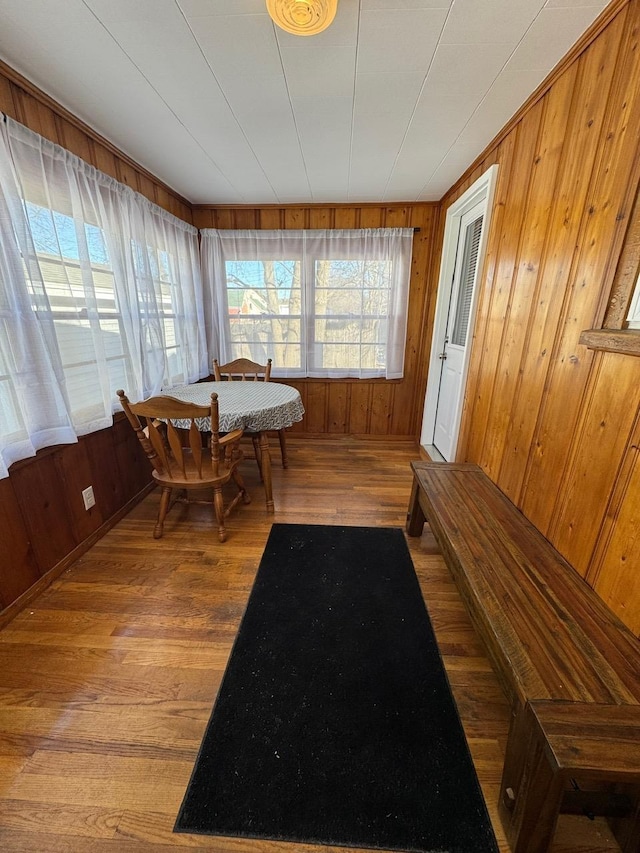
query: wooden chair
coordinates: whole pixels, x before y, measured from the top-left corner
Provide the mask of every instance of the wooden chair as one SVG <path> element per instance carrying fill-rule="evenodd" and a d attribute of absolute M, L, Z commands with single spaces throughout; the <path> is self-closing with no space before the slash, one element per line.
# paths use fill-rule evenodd
<path fill-rule="evenodd" d="M 238 445 L 244 430 L 238 429 L 220 437 L 217 394 L 211 394 L 211 406 L 196 405 L 177 400 L 169 396 L 158 396 L 136 403 L 130 403 L 123 390 L 118 390 L 117 394 L 129 422 L 136 433 L 153 467 L 153 476 L 162 489 L 158 516 L 153 538 L 162 538 L 165 518 L 172 504 L 171 495 L 175 489 L 186 497 L 191 489 L 213 489 L 213 504 L 218 524 L 220 542 L 226 541 L 225 520 L 240 500 L 247 504 L 251 501 L 237 467 L 243 455 Z M 202 435 L 195 422 L 199 418 L 211 418 L 210 450 L 203 446 Z M 239 493 L 225 506 L 222 489 L 231 479 L 237 487 Z M 171 420 L 189 421 L 189 429 L 178 429 Z M 140 417 L 147 423 L 143 428 Z"/>
<path fill-rule="evenodd" d="M 213 362 L 213 369 L 215 381 L 259 381 L 270 382 L 272 360 L 270 357 L 265 366 L 245 358 L 241 358 L 222 365 L 214 357 Z M 279 429 L 278 434 L 283 469 L 288 467 L 288 461 L 286 445 L 285 429 Z M 259 467 L 261 467 L 260 451 L 257 434 L 245 429 L 245 434 L 250 435 L 253 442 L 254 450 Z"/>

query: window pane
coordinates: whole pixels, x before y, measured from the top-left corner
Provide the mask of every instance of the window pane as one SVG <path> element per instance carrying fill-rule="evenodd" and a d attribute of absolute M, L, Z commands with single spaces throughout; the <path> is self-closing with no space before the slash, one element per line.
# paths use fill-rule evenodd
<path fill-rule="evenodd" d="M 301 307 L 300 262 L 295 260 L 262 260 L 258 261 L 230 261 L 226 263 L 227 298 L 230 333 L 234 358 L 245 357 L 264 364 L 270 357 L 279 368 L 299 369 L 301 363 Z"/>
<path fill-rule="evenodd" d="M 119 319 L 114 318 L 100 319 L 100 328 L 102 332 L 102 344 L 104 348 L 107 359 L 118 358 L 123 358 L 125 356 L 123 338 L 121 332 Z"/>
<path fill-rule="evenodd" d="M 264 314 L 278 315 L 300 313 L 301 296 L 300 281 L 300 263 L 293 260 L 266 260 L 262 261 L 232 261 L 226 263 L 227 294 L 229 315 Z"/>
<path fill-rule="evenodd" d="M 129 377 L 128 360 L 122 358 L 115 360 L 109 360 L 108 365 L 110 388 L 115 389 L 128 389 L 132 384 L 133 380 Z"/>
<path fill-rule="evenodd" d="M 159 314 L 159 326 L 150 324 L 146 328 L 148 340 L 153 342 L 147 348 L 148 353 L 159 348 L 164 350 L 167 375 L 164 382 L 169 385 L 181 384 L 188 381 L 179 326 L 176 321 L 180 308 L 178 267 L 170 251 L 149 245 L 143 246 L 133 240 L 131 245 L 134 270 L 138 284 L 138 299 L 143 313 L 153 317 Z"/>
<path fill-rule="evenodd" d="M 386 321 L 368 319 L 364 321 L 349 318 L 323 319 L 316 319 L 315 330 L 315 338 L 317 342 L 373 343 L 384 344 L 386 331 Z"/>
<path fill-rule="evenodd" d="M 381 367 L 380 361 L 384 358 L 384 346 L 364 345 L 323 343 L 315 346 L 316 363 L 320 368 L 335 369 L 375 370 Z"/>
<path fill-rule="evenodd" d="M 26 259 L 27 280 L 35 283 L 32 291 L 33 309 L 51 312 L 65 379 L 66 392 L 74 419 L 85 421 L 104 416 L 103 386 L 99 365 L 106 357 L 113 395 L 117 387 L 126 386 L 127 355 L 124 350 L 114 280 L 103 232 L 91 223 L 76 223 L 71 216 L 27 202 L 25 206 L 33 236 L 36 258 Z M 44 303 L 36 290 L 41 276 L 47 299 Z M 90 258 L 90 266 L 81 266 L 80 255 Z"/>
<path fill-rule="evenodd" d="M 465 245 L 460 277 L 459 288 L 453 333 L 451 342 L 456 345 L 465 347 L 470 317 L 471 304 L 481 236 L 483 217 L 479 216 L 476 220 L 468 225 L 465 234 Z"/>
<path fill-rule="evenodd" d="M 389 263 L 381 261 L 323 260 L 315 263 L 314 305 L 316 317 L 314 327 L 316 366 L 329 369 L 347 370 L 351 369 L 380 371 L 385 368 L 386 351 L 387 320 L 389 305 Z M 340 343 L 344 346 L 326 346 Z"/>
<path fill-rule="evenodd" d="M 280 367 L 299 367 L 301 350 L 300 343 L 300 332 L 301 322 L 300 317 L 234 316 L 230 318 L 230 329 L 234 358 L 245 357 L 263 364 L 269 357 Z"/>
<path fill-rule="evenodd" d="M 64 369 L 66 388 L 72 411 L 76 416 L 81 415 L 84 421 L 103 416 L 104 412 L 99 373 L 95 362 L 87 364 L 66 365 Z"/>
<path fill-rule="evenodd" d="M 9 376 L 9 366 L 5 363 L 0 349 L 0 436 L 17 438 L 25 434 L 24 426 L 14 393 L 13 383 Z M 3 328 L 4 323 L 0 323 L 0 333 L 5 334 L 5 341 L 9 336 Z"/>

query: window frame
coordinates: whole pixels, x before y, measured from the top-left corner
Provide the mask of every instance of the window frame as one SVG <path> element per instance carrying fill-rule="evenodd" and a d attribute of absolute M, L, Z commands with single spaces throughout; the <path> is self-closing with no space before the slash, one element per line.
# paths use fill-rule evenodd
<path fill-rule="evenodd" d="M 229 286 L 229 265 L 245 262 L 262 263 L 267 261 L 300 264 L 300 314 L 247 314 L 241 316 L 248 321 L 283 319 L 285 315 L 300 322 L 300 359 L 296 367 L 283 367 L 275 357 L 272 375 L 296 378 L 365 379 L 381 380 L 403 378 L 403 363 L 393 376 L 389 377 L 390 354 L 394 345 L 394 335 L 390 330 L 394 321 L 393 309 L 399 317 L 394 289 L 398 288 L 395 277 L 394 263 L 407 270 L 403 302 L 405 309 L 401 322 L 403 326 L 403 355 L 406 348 L 406 335 L 411 266 L 411 256 L 399 251 L 397 257 L 389 257 L 387 246 L 374 249 L 370 257 L 354 248 L 353 236 L 344 238 L 344 245 L 340 243 L 340 234 L 362 235 L 368 232 L 380 235 L 387 232 L 413 238 L 414 229 L 352 229 L 347 231 L 337 230 L 324 232 L 268 232 L 281 235 L 283 243 L 278 243 L 276 247 L 258 242 L 254 247 L 237 246 L 232 257 L 226 257 L 223 251 L 220 259 L 224 280 L 219 300 L 219 323 L 224 326 L 225 360 L 247 355 L 231 333 L 235 317 L 229 310 L 231 291 L 236 289 Z M 346 311 L 329 317 L 317 312 L 316 296 L 321 288 L 318 282 L 318 263 L 324 261 L 390 264 L 385 289 L 387 308 L 385 313 L 354 314 Z M 321 340 L 317 333 L 316 322 L 322 319 L 351 320 L 358 319 L 358 339 L 354 344 L 361 353 L 365 345 L 374 347 L 374 361 L 378 360 L 377 351 L 384 348 L 384 364 L 373 367 L 363 367 L 359 355 L 357 366 L 337 367 L 325 366 L 318 361 L 322 358 L 322 346 L 343 346 L 349 342 Z M 370 343 L 362 340 L 362 332 L 369 321 L 381 321 L 390 327 L 385 330 L 384 341 L 377 340 Z M 331 235 L 325 245 L 318 246 L 311 237 L 306 243 L 302 234 L 326 233 Z M 277 346 L 287 342 L 273 339 L 261 343 L 265 348 Z M 208 232 L 223 235 L 230 233 L 212 229 Z M 296 249 L 293 243 L 303 240 L 301 247 Z M 245 236 L 254 232 L 237 232 Z M 285 245 L 288 234 L 292 240 Z M 366 290 L 363 285 L 358 292 Z"/>

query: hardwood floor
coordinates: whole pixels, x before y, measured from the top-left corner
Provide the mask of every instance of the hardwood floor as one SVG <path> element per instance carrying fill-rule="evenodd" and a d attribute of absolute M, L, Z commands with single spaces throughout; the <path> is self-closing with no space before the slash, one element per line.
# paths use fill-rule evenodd
<path fill-rule="evenodd" d="M 152 539 L 159 494 L 152 493 L 0 633 L 0 850 L 9 853 L 158 853 L 182 848 L 220 853 L 307 853 L 321 849 L 345 853 L 345 849 L 273 842 L 174 834 L 172 829 L 272 522 L 404 526 L 411 485 L 410 460 L 418 458 L 417 447 L 403 442 L 293 439 L 289 439 L 289 470 L 273 464 L 275 515 L 267 516 L 253 460 L 243 462 L 243 472 L 253 500 L 230 518 L 228 542 L 219 544 L 210 507 L 176 505 L 168 516 L 163 540 Z M 508 851 L 495 806 L 508 722 L 508 707 L 430 532 L 409 545 L 502 852 Z M 562 817 L 552 853 L 601 853 L 618 850 L 604 822 Z"/>

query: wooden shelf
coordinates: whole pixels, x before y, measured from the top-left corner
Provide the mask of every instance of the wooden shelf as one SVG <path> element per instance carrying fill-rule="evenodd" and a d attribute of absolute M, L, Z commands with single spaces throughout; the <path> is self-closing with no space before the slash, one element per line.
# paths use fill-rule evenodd
<path fill-rule="evenodd" d="M 579 342 L 590 349 L 599 350 L 635 356 L 640 356 L 640 329 L 626 329 L 622 330 L 610 329 L 591 329 L 581 332 Z"/>

